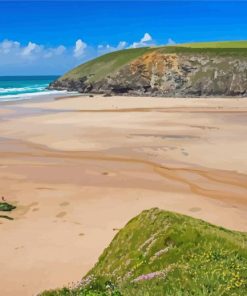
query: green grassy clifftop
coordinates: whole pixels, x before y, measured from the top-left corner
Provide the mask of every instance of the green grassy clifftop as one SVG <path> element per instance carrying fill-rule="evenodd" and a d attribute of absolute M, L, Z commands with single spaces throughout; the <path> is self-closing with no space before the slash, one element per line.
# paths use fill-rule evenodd
<path fill-rule="evenodd" d="M 226 295 L 237 296 L 246 295 L 247 287 L 247 234 L 228 230 L 210 224 L 203 221 L 182 215 L 156 209 L 152 209 L 143 212 L 128 223 L 115 237 L 108 248 L 103 252 L 94 268 L 87 274 L 77 286 L 71 289 L 66 289 L 44 292 L 41 296 L 90 295 L 128 295 L 173 296 L 210 295 L 215 296 Z"/>
<path fill-rule="evenodd" d="M 178 96 L 247 96 L 247 41 L 238 41 L 234 42 L 216 42 L 183 44 L 174 46 L 150 47 L 132 49 L 128 49 L 107 54 L 81 65 L 70 71 L 50 85 L 50 89 L 54 89 L 76 91 L 83 93 L 99 93 L 131 95 Z"/>
<path fill-rule="evenodd" d="M 142 48 L 118 51 L 106 54 L 88 62 L 79 66 L 65 74 L 60 80 L 69 79 L 73 78 L 74 79 L 79 79 L 84 77 L 89 76 L 88 80 L 92 82 L 97 81 L 106 77 L 106 76 L 119 70 L 121 67 L 142 55 L 153 50 L 153 49 L 146 47 Z"/>

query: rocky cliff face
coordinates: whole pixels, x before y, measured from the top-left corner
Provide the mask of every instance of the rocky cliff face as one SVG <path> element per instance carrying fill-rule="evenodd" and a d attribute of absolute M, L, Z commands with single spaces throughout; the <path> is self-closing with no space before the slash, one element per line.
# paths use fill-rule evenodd
<path fill-rule="evenodd" d="M 113 73 L 111 73 L 100 79 L 95 81 L 92 78 L 94 74 L 90 72 L 90 75 L 77 78 L 63 77 L 50 85 L 50 89 L 54 89 L 76 91 L 83 93 L 104 93 L 111 94 L 167 96 L 247 96 L 247 58 L 243 57 L 206 54 L 200 53 L 195 54 L 183 53 L 162 53 L 162 51 L 152 51 L 144 54 L 119 69 Z"/>

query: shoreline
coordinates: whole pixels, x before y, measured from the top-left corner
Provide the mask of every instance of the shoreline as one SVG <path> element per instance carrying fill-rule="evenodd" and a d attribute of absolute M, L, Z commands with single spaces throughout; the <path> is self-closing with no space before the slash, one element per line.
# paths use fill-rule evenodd
<path fill-rule="evenodd" d="M 26 295 L 34 295 L 46 289 L 61 287 L 69 282 L 79 280 L 95 263 L 105 247 L 107 247 L 116 233 L 115 229 L 120 229 L 133 217 L 148 208 L 157 207 L 202 219 L 214 224 L 239 231 L 247 231 L 247 168 L 246 152 L 247 144 L 247 100 L 214 98 L 201 99 L 153 98 L 129 97 L 77 96 L 58 100 L 52 99 L 37 101 L 23 101 L 13 105 L 0 105 L 0 144 L 0 179 L 1 195 L 18 207 L 11 214 L 13 221 L 0 220 L 1 237 L 5 243 L 0 246 L 1 253 L 5 255 L 1 262 L 3 267 L 0 272 L 2 283 L 1 290 L 5 296 Z M 16 278 L 14 285 L 10 278 Z"/>
<path fill-rule="evenodd" d="M 53 93 L 45 94 L 47 93 L 42 94 L 42 92 L 37 94 L 35 93 L 30 93 L 19 95 L 15 99 L 11 100 L 6 100 L 0 101 L 0 105 L 20 103 L 31 102 L 35 102 L 39 101 L 40 102 L 44 101 L 67 99 L 65 98 L 90 97 L 92 100 L 94 97 L 111 98 L 118 97 L 127 98 L 146 99 L 151 99 L 149 98 L 156 99 L 173 99 L 177 100 L 181 99 L 196 100 L 216 100 L 220 99 L 227 100 L 242 100 L 247 99 L 247 96 L 220 96 L 214 97 L 216 96 L 195 96 L 191 97 L 191 96 L 186 97 L 182 96 L 179 97 L 175 96 L 174 97 L 168 96 L 155 96 L 145 95 L 123 94 L 114 94 L 106 95 L 108 94 L 88 93 L 80 93 L 75 91 L 64 93 L 66 90 L 61 90 L 61 93 Z M 11 98 L 15 97 L 15 95 L 8 96 L 4 96 L 4 99 Z M 27 98 L 23 98 L 26 96 Z M 56 92 L 56 90 L 53 91 Z M 1 95 L 0 98 L 1 100 Z"/>
<path fill-rule="evenodd" d="M 26 99 L 25 96 L 26 94 L 21 95 L 21 97 L 20 98 L 5 100 L 1 101 L 1 95 L 0 98 L 0 108 L 2 105 L 6 105 L 21 104 L 26 102 L 30 102 L 34 103 L 37 102 L 52 101 L 57 99 L 58 98 L 63 97 L 65 98 L 74 96 L 74 93 L 63 93 L 63 96 L 61 96 L 62 94 L 61 93 L 57 93 L 53 94 L 52 93 L 48 94 L 44 94 L 40 93 L 38 95 L 30 94 L 29 93 Z M 11 97 L 10 95 L 9 97 Z M 7 96 L 6 97 L 7 99 Z"/>

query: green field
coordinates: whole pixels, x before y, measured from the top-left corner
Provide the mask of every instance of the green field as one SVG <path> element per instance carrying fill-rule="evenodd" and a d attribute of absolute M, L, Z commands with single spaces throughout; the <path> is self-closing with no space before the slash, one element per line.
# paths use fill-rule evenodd
<path fill-rule="evenodd" d="M 247 289 L 247 234 L 229 230 L 209 224 L 203 221 L 182 215 L 156 209 L 152 209 L 143 212 L 132 220 L 117 234 L 108 248 L 104 251 L 95 267 L 88 273 L 82 282 L 82 286 L 72 289 L 66 289 L 44 292 L 41 296 L 90 295 L 95 295 L 160 296 L 200 296 L 204 295 L 219 296 L 237 296 L 246 295 Z"/>
<path fill-rule="evenodd" d="M 247 49 L 247 41 L 224 41 L 220 42 L 205 42 L 191 43 L 177 45 L 180 46 L 194 48 L 243 48 Z"/>

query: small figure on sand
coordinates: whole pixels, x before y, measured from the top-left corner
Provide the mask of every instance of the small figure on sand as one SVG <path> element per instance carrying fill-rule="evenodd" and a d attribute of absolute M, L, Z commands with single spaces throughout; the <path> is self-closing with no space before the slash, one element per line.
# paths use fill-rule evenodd
<path fill-rule="evenodd" d="M 2 201 L 4 201 L 5 203 L 6 200 L 4 196 L 1 197 Z"/>

